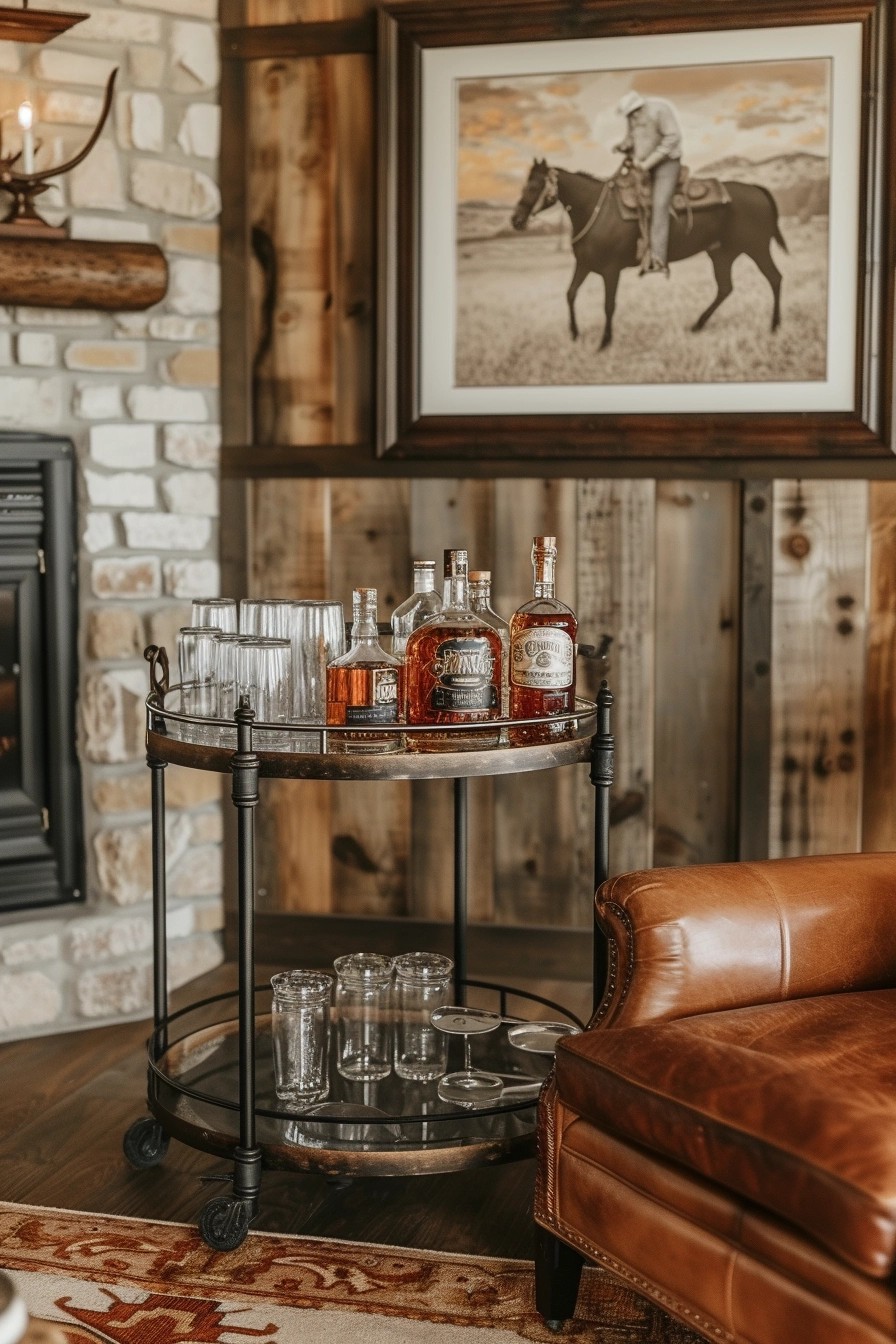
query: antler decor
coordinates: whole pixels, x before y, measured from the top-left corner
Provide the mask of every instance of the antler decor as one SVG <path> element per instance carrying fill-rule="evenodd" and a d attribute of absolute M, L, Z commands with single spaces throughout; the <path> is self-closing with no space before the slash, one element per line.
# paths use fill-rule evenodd
<path fill-rule="evenodd" d="M 23 0 L 22 9 L 13 9 L 6 5 L 0 6 L 0 39 L 11 41 L 33 43 L 43 43 L 66 31 L 90 16 L 84 13 L 38 10 L 28 10 L 28 0 Z"/>
<path fill-rule="evenodd" d="M 3 151 L 2 120 L 0 120 L 0 189 L 12 194 L 13 202 L 0 227 L 0 232 L 7 233 L 12 229 L 17 236 L 48 236 L 48 229 L 56 236 L 65 236 L 65 230 L 49 225 L 34 208 L 34 198 L 48 189 L 48 181 L 71 170 L 84 160 L 97 142 L 107 120 L 111 107 L 115 82 L 118 72 L 117 67 L 111 73 L 107 82 L 103 105 L 98 123 L 81 151 L 65 163 L 37 171 L 19 172 L 14 166 L 22 157 L 21 151 L 5 156 Z"/>

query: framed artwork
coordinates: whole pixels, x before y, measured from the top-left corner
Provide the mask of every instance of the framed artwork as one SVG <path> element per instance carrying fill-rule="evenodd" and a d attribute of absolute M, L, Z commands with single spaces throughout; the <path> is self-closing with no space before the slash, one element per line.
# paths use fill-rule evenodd
<path fill-rule="evenodd" d="M 721 0 L 690 7 L 663 3 L 446 0 L 387 0 L 380 8 L 380 219 L 378 357 L 378 453 L 388 458 L 890 458 L 894 249 L 893 18 L 890 0 L 815 0 L 800 7 L 764 0 L 740 10 Z"/>

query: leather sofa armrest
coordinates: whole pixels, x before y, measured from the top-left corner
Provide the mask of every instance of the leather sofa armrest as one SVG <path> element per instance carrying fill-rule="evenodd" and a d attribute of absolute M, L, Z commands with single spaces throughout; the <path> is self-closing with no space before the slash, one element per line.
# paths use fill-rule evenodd
<path fill-rule="evenodd" d="M 715 1011 L 843 991 L 896 985 L 896 853 L 838 855 L 636 871 L 604 882 L 595 896 L 597 919 L 609 939 L 609 976 L 605 995 L 591 1025 L 627 1027 Z"/>

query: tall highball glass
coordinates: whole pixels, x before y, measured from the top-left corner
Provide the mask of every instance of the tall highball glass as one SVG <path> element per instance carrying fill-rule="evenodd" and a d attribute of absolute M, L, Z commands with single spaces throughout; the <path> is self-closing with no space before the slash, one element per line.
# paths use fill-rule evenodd
<path fill-rule="evenodd" d="M 226 633 L 237 633 L 237 608 L 235 599 L 231 598 L 216 597 L 192 599 L 191 625 L 195 627 L 202 626 L 214 627 Z"/>
<path fill-rule="evenodd" d="M 287 639 L 241 638 L 236 644 L 236 687 L 237 705 L 243 696 L 248 697 L 249 704 L 255 714 L 256 722 L 270 725 L 287 724 L 291 702 L 290 679 L 290 643 Z M 256 729 L 255 742 L 260 750 L 287 750 L 290 744 L 288 731 L 273 727 Z"/>
<path fill-rule="evenodd" d="M 290 599 L 250 598 L 242 598 L 239 607 L 239 634 L 281 639 L 289 637 L 290 610 L 293 604 Z"/>
<path fill-rule="evenodd" d="M 214 718 L 217 712 L 217 640 L 220 632 L 214 627 L 183 627 L 178 631 L 177 640 L 178 661 L 181 687 L 181 712 L 195 716 Z M 215 739 L 215 728 L 205 729 L 192 724 L 181 725 L 183 740 L 196 743 L 212 743 Z"/>
<path fill-rule="evenodd" d="M 328 663 L 345 652 L 345 627 L 342 603 L 326 600 L 298 600 L 290 604 L 289 625 L 292 659 L 292 717 L 296 722 L 324 723 L 326 719 L 326 671 Z M 319 738 L 312 734 L 298 734 L 296 742 L 296 750 L 314 751 L 319 749 Z"/>

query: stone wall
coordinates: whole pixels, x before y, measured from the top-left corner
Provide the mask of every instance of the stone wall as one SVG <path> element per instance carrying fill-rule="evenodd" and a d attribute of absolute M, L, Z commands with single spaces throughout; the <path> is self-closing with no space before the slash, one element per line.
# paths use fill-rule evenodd
<path fill-rule="evenodd" d="M 75 238 L 156 241 L 169 258 L 170 284 L 166 300 L 148 312 L 115 314 L 21 307 L 0 311 L 0 426 L 71 436 L 79 463 L 80 613 L 80 731 L 87 855 L 84 903 L 0 918 L 0 1040 L 151 1014 L 151 908 L 149 782 L 142 742 L 147 670 L 141 654 L 146 642 L 164 643 L 174 657 L 174 631 L 189 617 L 189 598 L 218 592 L 218 229 L 219 63 L 215 0 L 41 0 L 41 8 L 86 10 L 91 17 L 45 47 L 0 43 L 0 110 L 30 98 L 35 109 L 38 166 L 62 162 L 82 146 L 98 118 L 105 80 L 119 66 L 114 112 L 100 141 L 87 160 L 42 198 L 49 219 L 67 218 Z M 172 984 L 181 983 L 220 962 L 222 859 L 218 778 L 168 768 L 169 954 Z M 17 136 L 15 116 L 2 122 L 6 145 Z"/>

